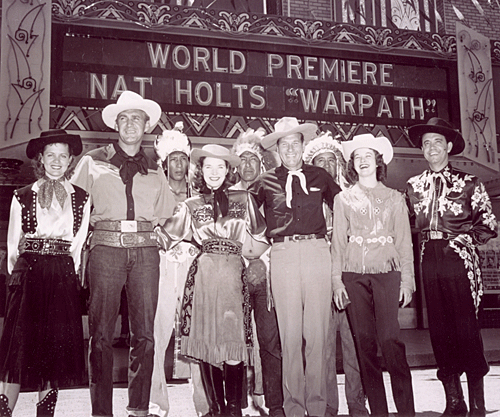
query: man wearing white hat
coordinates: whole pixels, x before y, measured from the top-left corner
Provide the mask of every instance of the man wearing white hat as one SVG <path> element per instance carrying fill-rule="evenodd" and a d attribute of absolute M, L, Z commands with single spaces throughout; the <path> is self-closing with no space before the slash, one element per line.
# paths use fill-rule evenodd
<path fill-rule="evenodd" d="M 127 409 L 130 416 L 148 416 L 154 349 L 153 327 L 158 297 L 159 263 L 159 249 L 153 229 L 157 224 L 162 224 L 172 215 L 175 202 L 162 168 L 146 155 L 141 146 L 145 133 L 157 123 L 161 114 L 161 107 L 153 101 L 144 99 L 134 92 L 124 91 L 115 104 L 108 105 L 102 112 L 102 118 L 107 126 L 119 132 L 119 142 L 91 151 L 83 156 L 76 168 L 72 181 L 89 192 L 93 207 L 90 222 L 94 229 L 89 260 L 89 287 L 90 291 L 89 310 L 89 373 L 92 416 L 113 416 L 113 355 L 112 344 L 115 325 L 119 310 L 121 289 L 126 287 L 131 335 L 128 380 L 129 401 Z"/>
<path fill-rule="evenodd" d="M 327 230 L 322 208 L 323 201 L 332 207 L 334 197 L 340 190 L 331 177 L 324 169 L 303 164 L 304 138 L 314 136 L 317 128 L 315 124 L 308 123 L 300 125 L 295 117 L 284 117 L 275 124 L 275 132 L 264 137 L 260 143 L 266 150 L 277 144 L 277 149 L 282 165 L 264 173 L 250 186 L 249 191 L 253 194 L 258 205 L 263 205 L 267 224 L 267 236 L 272 242 L 271 255 L 271 287 L 277 315 L 283 355 L 283 386 L 285 415 L 291 417 L 318 416 L 324 417 L 326 408 L 326 386 L 325 351 L 332 296 L 332 286 L 330 274 L 331 265 L 329 248 L 326 238 Z"/>
<path fill-rule="evenodd" d="M 350 415 L 353 417 L 368 416 L 368 412 L 365 405 L 365 399 L 355 347 L 351 331 L 345 310 L 338 310 L 332 301 L 332 310 L 330 316 L 330 321 L 327 346 L 327 359 L 326 363 L 327 371 L 327 417 L 333 417 L 337 415 L 339 406 L 339 396 L 337 384 L 336 359 L 337 332 L 340 332 L 342 349 L 343 367 L 345 378 L 345 394 Z M 323 133 L 305 146 L 303 158 L 305 163 L 324 168 L 335 180 L 342 190 L 346 189 L 348 185 L 345 175 L 346 169 L 346 163 L 342 154 L 342 146 L 340 142 L 332 137 L 331 131 Z M 331 238 L 331 230 L 333 226 L 333 211 L 324 205 L 325 218 L 327 222 L 329 241 Z"/>
<path fill-rule="evenodd" d="M 467 410 L 460 382 L 460 375 L 466 372 L 468 385 L 470 416 L 486 416 L 483 379 L 489 368 L 484 356 L 483 347 L 477 313 L 483 292 L 477 247 L 497 236 L 497 223 L 490 200 L 483 183 L 476 177 L 458 170 L 449 164 L 449 155 L 459 155 L 465 147 L 464 137 L 443 118 L 433 117 L 425 124 L 415 125 L 409 128 L 409 136 L 422 150 L 425 158 L 429 164 L 429 169 L 408 180 L 407 189 L 410 210 L 415 217 L 416 226 L 420 231 L 423 240 L 421 259 L 431 341 L 438 368 L 437 377 L 443 382 L 446 398 L 446 407 L 443 415 L 467 415 Z"/>

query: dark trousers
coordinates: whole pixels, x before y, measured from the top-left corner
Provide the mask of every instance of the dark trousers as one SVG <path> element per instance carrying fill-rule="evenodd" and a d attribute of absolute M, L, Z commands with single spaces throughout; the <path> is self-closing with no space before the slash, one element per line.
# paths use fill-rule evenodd
<path fill-rule="evenodd" d="M 266 280 L 257 285 L 248 284 L 251 304 L 253 309 L 257 332 L 257 336 L 259 343 L 262 368 L 264 391 L 266 406 L 271 410 L 281 409 L 283 405 L 282 378 L 282 364 L 280 340 L 276 314 L 274 308 L 269 311 L 267 308 L 267 295 Z"/>
<path fill-rule="evenodd" d="M 385 365 L 390 375 L 393 395 L 399 416 L 415 416 L 413 394 L 410 370 L 405 355 L 405 346 L 399 339 L 400 329 L 398 319 L 399 297 L 401 279 L 399 272 L 393 272 L 377 274 L 361 274 L 344 272 L 342 277 L 351 302 L 347 308 L 347 312 L 357 350 L 362 380 L 365 392 L 368 398 L 372 416 L 388 416 L 388 409 L 381 365 L 377 355 L 377 341 L 380 346 Z"/>
<path fill-rule="evenodd" d="M 89 260 L 89 284 L 90 290 L 89 323 L 90 342 L 89 351 L 89 369 L 92 416 L 112 416 L 113 374 L 113 335 L 120 306 L 120 298 L 122 287 L 126 289 L 131 333 L 128 378 L 128 387 L 129 403 L 127 409 L 133 415 L 146 416 L 148 411 L 153 363 L 154 347 L 153 328 L 158 296 L 159 264 L 159 253 L 157 248 L 151 247 L 127 249 L 103 246 L 97 246 L 92 249 Z"/>
<path fill-rule="evenodd" d="M 477 320 L 469 283 L 463 260 L 448 245 L 448 240 L 432 240 L 426 242 L 422 264 L 423 278 L 428 314 L 430 337 L 438 369 L 437 375 L 440 380 L 451 375 L 465 372 L 474 377 L 478 378 L 482 377 L 487 373 L 489 368 L 485 358 L 479 324 Z"/>

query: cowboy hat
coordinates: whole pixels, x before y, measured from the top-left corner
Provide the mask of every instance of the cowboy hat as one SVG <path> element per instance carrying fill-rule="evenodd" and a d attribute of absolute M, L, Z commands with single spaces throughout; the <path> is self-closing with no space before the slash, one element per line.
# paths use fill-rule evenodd
<path fill-rule="evenodd" d="M 142 110 L 150 117 L 150 129 L 156 125 L 160 118 L 161 114 L 161 107 L 154 101 L 142 98 L 139 94 L 131 91 L 124 91 L 119 97 L 115 104 L 111 104 L 105 107 L 102 112 L 102 118 L 105 124 L 115 130 L 117 115 L 123 111 L 128 110 Z"/>
<path fill-rule="evenodd" d="M 363 148 L 368 148 L 373 149 L 380 153 L 383 157 L 384 164 L 389 164 L 393 157 L 393 148 L 388 138 L 380 136 L 381 137 L 375 137 L 372 133 L 367 133 L 354 136 L 353 140 L 342 142 L 343 154 L 346 161 L 349 161 L 351 155 L 356 149 Z"/>
<path fill-rule="evenodd" d="M 310 139 L 315 136 L 317 128 L 316 124 L 310 123 L 299 124 L 297 119 L 294 117 L 284 117 L 276 122 L 275 127 L 275 132 L 265 136 L 262 139 L 261 144 L 264 149 L 268 149 L 275 145 L 280 138 L 296 133 L 301 133 L 306 141 Z"/>
<path fill-rule="evenodd" d="M 420 148 L 422 147 L 422 136 L 426 133 L 434 132 L 443 135 L 446 139 L 447 142 L 451 142 L 453 145 L 449 155 L 456 155 L 461 153 L 465 147 L 465 143 L 464 139 L 458 130 L 453 129 L 450 123 L 443 119 L 438 117 L 432 117 L 426 124 L 422 124 L 411 126 L 408 130 L 410 139 Z"/>
<path fill-rule="evenodd" d="M 333 138 L 330 131 L 321 133 L 321 135 L 307 143 L 304 150 L 303 157 L 304 162 L 308 164 L 312 164 L 315 157 L 322 153 L 329 152 L 336 154 L 339 152 L 342 153 L 342 147 L 340 142 Z"/>
<path fill-rule="evenodd" d="M 240 165 L 241 160 L 237 155 L 231 154 L 229 150 L 222 146 L 215 144 L 207 144 L 200 149 L 198 148 L 193 149 L 191 153 L 191 162 L 196 164 L 201 157 L 209 157 L 221 159 L 227 161 L 232 167 L 236 167 Z"/>
<path fill-rule="evenodd" d="M 26 154 L 29 159 L 34 159 L 38 154 L 43 152 L 45 146 L 49 144 L 58 143 L 67 143 L 73 156 L 78 156 L 82 151 L 82 144 L 81 137 L 78 135 L 68 134 L 64 129 L 54 129 L 42 132 L 39 137 L 31 139 L 28 144 L 26 150 Z"/>

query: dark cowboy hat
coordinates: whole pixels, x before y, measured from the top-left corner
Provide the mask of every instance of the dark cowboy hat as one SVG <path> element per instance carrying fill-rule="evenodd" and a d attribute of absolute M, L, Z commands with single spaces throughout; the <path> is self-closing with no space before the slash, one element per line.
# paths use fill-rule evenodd
<path fill-rule="evenodd" d="M 451 142 L 453 146 L 449 154 L 454 155 L 460 154 L 465 149 L 465 142 L 460 132 L 452 127 L 450 123 L 443 119 L 438 117 L 434 117 L 428 120 L 427 124 L 422 124 L 411 126 L 408 131 L 410 139 L 419 147 L 422 147 L 422 136 L 426 133 L 434 132 L 445 136 L 447 142 Z"/>
<path fill-rule="evenodd" d="M 58 143 L 67 143 L 73 156 L 78 156 L 82 151 L 82 144 L 81 137 L 78 135 L 68 134 L 64 129 L 53 129 L 41 133 L 39 137 L 30 140 L 26 149 L 26 154 L 29 159 L 34 159 L 38 154 L 43 152 L 44 147 L 49 144 Z"/>

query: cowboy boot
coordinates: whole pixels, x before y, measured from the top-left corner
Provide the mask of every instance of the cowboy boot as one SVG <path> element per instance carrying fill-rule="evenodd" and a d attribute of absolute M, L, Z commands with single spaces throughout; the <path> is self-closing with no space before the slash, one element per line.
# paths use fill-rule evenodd
<path fill-rule="evenodd" d="M 36 404 L 37 410 L 36 417 L 54 417 L 55 408 L 58 396 L 58 389 L 51 389 L 41 401 Z"/>
<path fill-rule="evenodd" d="M 242 417 L 242 391 L 244 367 L 243 361 L 236 365 L 229 365 L 225 363 L 224 364 L 225 395 L 227 404 L 226 409 L 226 416 L 231 417 Z"/>
<path fill-rule="evenodd" d="M 223 377 L 222 370 L 206 362 L 200 362 L 200 366 L 202 381 L 206 394 L 210 409 L 209 414 L 211 416 L 219 416 L 224 414 L 225 408 L 224 396 Z"/>
<path fill-rule="evenodd" d="M 446 407 L 441 417 L 454 416 L 460 416 L 465 417 L 467 414 L 467 407 L 464 399 L 460 381 L 460 377 L 458 374 L 454 374 L 441 379 L 445 390 L 446 400 Z"/>
<path fill-rule="evenodd" d="M 12 417 L 12 410 L 9 408 L 8 403 L 8 399 L 6 395 L 2 394 L 0 394 L 0 417 Z"/>
<path fill-rule="evenodd" d="M 485 417 L 486 413 L 485 405 L 484 392 L 484 382 L 483 377 L 478 378 L 471 375 L 467 374 L 469 401 L 470 416 L 479 417 Z"/>

